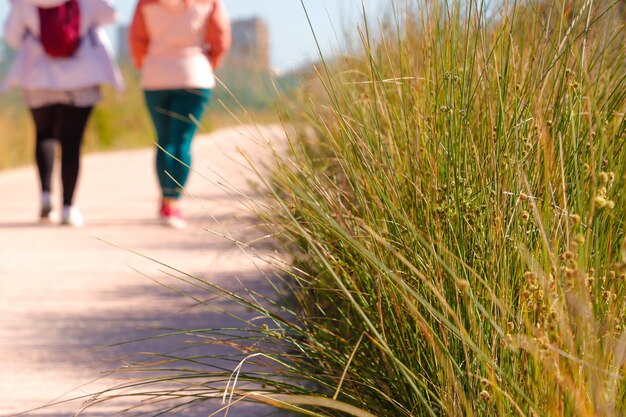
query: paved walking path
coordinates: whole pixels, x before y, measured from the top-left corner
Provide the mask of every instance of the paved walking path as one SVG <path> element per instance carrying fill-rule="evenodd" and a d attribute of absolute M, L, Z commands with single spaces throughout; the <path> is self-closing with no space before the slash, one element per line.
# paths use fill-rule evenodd
<path fill-rule="evenodd" d="M 234 242 L 218 235 L 227 234 L 244 241 L 258 237 L 257 220 L 241 203 L 248 198 L 257 198 L 259 193 L 247 178 L 251 177 L 239 149 L 258 161 L 271 161 L 268 139 L 280 144 L 281 130 L 278 126 L 260 128 L 245 126 L 221 131 L 197 139 L 194 149 L 194 166 L 197 171 L 190 179 L 189 190 L 193 197 L 186 197 L 183 207 L 190 223 L 184 231 L 164 228 L 156 220 L 158 194 L 152 165 L 153 150 L 145 150 L 88 155 L 84 159 L 77 200 L 86 220 L 86 227 L 77 229 L 35 223 L 38 207 L 35 170 L 31 167 L 0 173 L 0 416 L 5 417 L 60 399 L 71 398 L 110 385 L 112 380 L 104 379 L 80 388 L 82 384 L 101 376 L 101 370 L 120 365 L 119 356 L 139 350 L 166 351 L 173 342 L 164 340 L 109 350 L 95 350 L 91 348 L 154 334 L 154 327 L 185 328 L 235 327 L 237 322 L 218 311 L 228 304 L 214 300 L 215 310 L 192 308 L 190 301 L 151 281 L 155 279 L 176 286 L 180 282 L 169 276 L 164 267 L 121 248 L 128 248 L 188 273 L 236 290 L 245 285 L 262 291 L 266 283 L 263 275 L 272 267 L 257 259 L 272 252 L 270 244 L 242 251 Z M 71 416 L 81 403 L 75 401 L 25 413 L 29 416 Z M 229 415 L 251 417 L 263 414 L 258 407 L 241 404 L 232 409 Z M 206 415 L 218 408 L 217 403 L 188 414 L 180 412 L 167 415 Z M 111 408 L 101 407 L 85 414 L 89 416 L 113 415 Z M 227 305 L 231 313 L 251 316 L 252 312 L 240 311 L 233 305 Z"/>

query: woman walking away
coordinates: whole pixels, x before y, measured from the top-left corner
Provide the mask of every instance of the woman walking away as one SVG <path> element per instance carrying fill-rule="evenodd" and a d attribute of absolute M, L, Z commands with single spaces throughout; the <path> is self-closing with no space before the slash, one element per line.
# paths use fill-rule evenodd
<path fill-rule="evenodd" d="M 161 190 L 160 217 L 166 225 L 178 228 L 185 225 L 178 202 L 188 177 L 191 164 L 191 145 L 197 126 L 209 101 L 215 84 L 214 71 L 220 64 L 231 43 L 230 23 L 227 12 L 221 0 L 140 0 L 136 8 L 130 31 L 130 45 L 135 65 L 142 70 L 142 86 L 145 92 L 145 100 L 155 128 L 158 142 L 156 157 L 156 171 Z"/>
<path fill-rule="evenodd" d="M 60 143 L 62 154 L 61 158 L 62 200 L 61 224 L 81 227 L 83 220 L 73 201 L 80 168 L 80 149 L 88 119 L 94 105 L 101 100 L 100 85 L 108 83 L 122 89 L 122 82 L 118 68 L 111 59 L 109 43 L 99 26 L 115 22 L 116 14 L 108 0 L 13 0 L 5 28 L 5 40 L 18 51 L 4 85 L 5 89 L 16 85 L 21 88 L 26 104 L 31 110 L 36 132 L 36 160 L 41 186 L 41 203 L 40 220 L 50 221 L 53 206 L 51 196 L 51 179 L 55 157 L 56 142 Z"/>

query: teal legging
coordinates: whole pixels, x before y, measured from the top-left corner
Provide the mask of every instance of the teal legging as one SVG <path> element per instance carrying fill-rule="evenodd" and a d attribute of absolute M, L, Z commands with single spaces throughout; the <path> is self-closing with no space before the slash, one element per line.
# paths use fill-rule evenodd
<path fill-rule="evenodd" d="M 178 199 L 187 181 L 192 160 L 191 153 L 191 144 L 205 109 L 211 98 L 212 90 L 206 89 L 175 89 L 171 90 L 145 90 L 145 100 L 155 128 L 158 140 L 158 147 L 156 157 L 156 170 L 163 197 L 167 198 Z"/>

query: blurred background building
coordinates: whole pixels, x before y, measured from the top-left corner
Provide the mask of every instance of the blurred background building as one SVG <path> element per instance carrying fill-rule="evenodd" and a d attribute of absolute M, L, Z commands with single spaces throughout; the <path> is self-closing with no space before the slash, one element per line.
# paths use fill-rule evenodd
<path fill-rule="evenodd" d="M 228 57 L 228 63 L 236 66 L 265 71 L 270 71 L 270 43 L 268 26 L 261 18 L 252 18 L 243 20 L 236 20 L 232 23 L 233 37 L 233 45 Z"/>

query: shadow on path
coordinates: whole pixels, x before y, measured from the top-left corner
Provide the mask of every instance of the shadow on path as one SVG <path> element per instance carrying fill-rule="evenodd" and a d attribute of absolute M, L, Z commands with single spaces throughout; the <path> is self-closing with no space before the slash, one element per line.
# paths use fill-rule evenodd
<path fill-rule="evenodd" d="M 243 355 L 217 339 L 210 340 L 188 332 L 169 337 L 155 337 L 167 329 L 254 329 L 256 315 L 253 311 L 181 282 L 157 261 L 234 291 L 245 291 L 242 286 L 261 294 L 272 294 L 266 278 L 274 276 L 276 268 L 261 259 L 269 256 L 276 259 L 276 249 L 249 210 L 250 196 L 261 196 L 242 170 L 240 150 L 248 152 L 258 159 L 269 158 L 271 151 L 266 141 L 248 135 L 246 128 L 219 131 L 196 142 L 194 152 L 198 167 L 212 167 L 190 179 L 189 197 L 184 202 L 190 225 L 185 230 L 173 230 L 161 226 L 156 219 L 157 191 L 154 185 L 152 150 L 90 155 L 84 161 L 78 200 L 88 223 L 86 227 L 78 229 L 34 223 L 36 179 L 31 168 L 0 174 L 0 195 L 12 195 L 11 199 L 0 200 L 0 392 L 0 417 L 5 417 L 60 399 L 74 398 L 109 388 L 120 381 L 105 373 L 135 359 L 148 357 L 136 352 L 169 353 L 182 349 L 186 355 L 196 355 L 203 360 L 192 367 L 221 370 L 225 373 L 233 370 Z M 69 417 L 80 407 L 80 401 L 73 401 L 24 414 L 28 416 Z M 254 417 L 269 414 L 270 409 L 242 403 L 230 410 L 230 417 Z M 207 416 L 219 408 L 219 401 L 211 401 L 191 411 L 178 410 L 164 415 L 173 416 Z M 118 415 L 120 409 L 131 405 L 126 398 L 118 403 L 96 408 L 85 414 L 90 417 Z M 203 303 L 176 293 L 152 280 L 188 293 Z M 246 334 L 232 330 L 222 337 L 239 337 Z M 268 136 L 280 136 L 277 128 L 267 128 Z M 94 347 L 116 345 L 104 350 Z M 234 316 L 243 319 L 244 327 Z M 135 343 L 119 343 L 141 339 Z"/>

